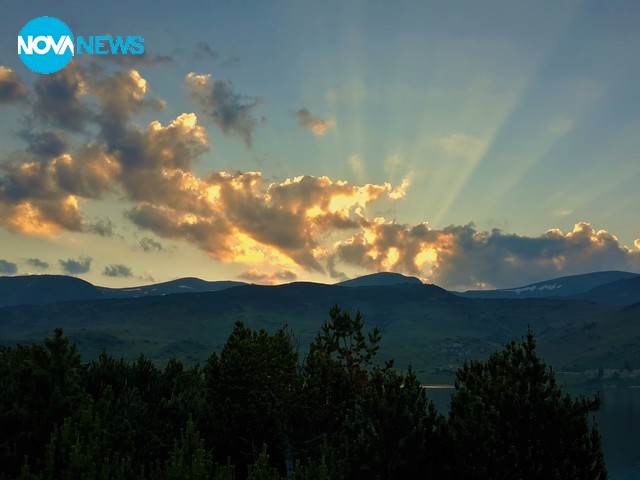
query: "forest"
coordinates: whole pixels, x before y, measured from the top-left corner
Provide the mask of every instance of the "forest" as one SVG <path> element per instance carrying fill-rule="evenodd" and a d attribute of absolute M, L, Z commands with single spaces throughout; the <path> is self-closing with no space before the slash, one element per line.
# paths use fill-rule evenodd
<path fill-rule="evenodd" d="M 189 367 L 174 357 L 163 366 L 143 356 L 129 363 L 106 352 L 86 363 L 60 327 L 42 343 L 0 348 L 0 479 L 198 479 L 235 480 L 410 479 L 607 479 L 599 431 L 591 415 L 600 407 L 600 397 L 573 397 L 563 392 L 552 369 L 537 355 L 534 334 L 530 329 L 520 341 L 512 341 L 485 360 L 468 360 L 458 371 L 448 413 L 438 412 L 412 368 L 397 370 L 392 360 L 382 361 L 376 357 L 382 337 L 377 327 L 366 332 L 362 314 L 345 311 L 335 305 L 307 351 L 301 354 L 294 332 L 284 326 L 273 333 L 251 329 L 238 321 L 220 352 L 213 352 L 205 363 Z"/>

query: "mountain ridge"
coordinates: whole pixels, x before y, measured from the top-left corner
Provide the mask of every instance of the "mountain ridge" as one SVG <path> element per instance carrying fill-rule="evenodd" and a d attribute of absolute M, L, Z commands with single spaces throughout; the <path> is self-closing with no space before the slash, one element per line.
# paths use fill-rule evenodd
<path fill-rule="evenodd" d="M 622 271 L 601 271 L 583 274 L 559 277 L 518 287 L 488 290 L 468 290 L 464 292 L 455 292 L 458 296 L 469 298 L 536 298 L 569 297 L 585 294 L 591 290 L 610 283 L 640 277 L 640 274 Z M 586 295 L 579 298 L 587 299 Z"/>
<path fill-rule="evenodd" d="M 148 285 L 120 288 L 101 287 L 76 277 L 61 275 L 46 275 L 0 277 L 0 307 L 23 305 L 42 305 L 63 302 L 108 299 L 119 299 L 145 297 L 158 297 L 177 294 L 190 294 L 221 291 L 233 288 L 259 285 L 236 281 L 207 281 L 194 277 L 187 277 Z M 515 288 L 488 290 L 469 290 L 465 292 L 453 292 L 431 285 L 439 290 L 461 298 L 476 299 L 507 299 L 562 298 L 622 305 L 640 301 L 640 274 L 620 271 L 605 271 L 560 277 Z M 378 288 L 381 295 L 402 295 L 403 290 L 419 288 L 426 285 L 417 278 L 391 272 L 379 272 L 332 284 L 309 282 L 294 282 L 278 285 L 274 287 L 290 286 L 291 291 L 306 285 L 306 294 L 310 289 L 326 287 L 345 288 L 353 294 L 362 288 Z"/>
<path fill-rule="evenodd" d="M 400 284 L 423 284 L 418 278 L 404 275 L 393 272 L 379 272 L 362 276 L 336 283 L 335 285 L 350 287 L 373 286 L 386 286 Z"/>

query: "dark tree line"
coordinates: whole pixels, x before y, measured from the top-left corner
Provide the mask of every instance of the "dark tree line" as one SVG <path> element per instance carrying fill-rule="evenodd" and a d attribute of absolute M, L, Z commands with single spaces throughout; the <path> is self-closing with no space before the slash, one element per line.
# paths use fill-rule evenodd
<path fill-rule="evenodd" d="M 366 334 L 360 313 L 353 316 L 334 306 L 304 359 L 300 357 L 292 334 L 285 327 L 273 334 L 252 330 L 238 321 L 220 354 L 214 352 L 204 366 L 187 367 L 174 358 L 162 369 L 143 356 L 134 362 L 125 362 L 105 353 L 91 363 L 83 363 L 79 353 L 59 329 L 41 344 L 0 348 L 0 478 L 41 479 L 282 479 L 309 480 L 342 479 L 607 479 L 598 431 L 588 415 L 599 408 L 599 398 L 573 398 L 563 394 L 551 369 L 536 355 L 534 337 L 530 331 L 521 343 L 512 342 L 485 362 L 469 361 L 459 370 L 448 418 L 438 413 L 412 370 L 398 372 L 389 361 L 382 367 L 373 362 L 382 336 L 377 328 Z"/>

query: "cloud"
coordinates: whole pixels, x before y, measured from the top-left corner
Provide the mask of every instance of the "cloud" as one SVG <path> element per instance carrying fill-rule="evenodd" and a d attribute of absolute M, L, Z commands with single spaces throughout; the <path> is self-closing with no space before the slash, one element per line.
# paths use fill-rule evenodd
<path fill-rule="evenodd" d="M 58 262 L 61 267 L 65 273 L 73 275 L 76 274 L 80 274 L 89 272 L 92 260 L 92 258 L 85 256 L 80 256 L 77 260 L 73 259 L 64 260 L 60 259 Z"/>
<path fill-rule="evenodd" d="M 335 127 L 335 121 L 331 119 L 323 119 L 313 114 L 307 108 L 303 108 L 292 114 L 298 121 L 299 128 L 310 130 L 315 136 L 323 136 L 327 131 L 329 129 Z"/>
<path fill-rule="evenodd" d="M 115 141 L 119 142 L 118 147 L 127 147 L 126 142 L 135 140 L 127 138 L 127 133 L 130 129 L 130 119 L 132 115 L 147 111 L 162 109 L 166 105 L 163 100 L 147 96 L 149 92 L 147 81 L 134 69 L 124 72 L 117 72 L 94 81 L 91 87 L 91 93 L 100 101 L 100 108 L 95 120 L 100 127 L 102 136 L 110 148 Z M 129 148 L 135 148 L 134 144 Z"/>
<path fill-rule="evenodd" d="M 53 158 L 61 155 L 69 149 L 69 143 L 64 133 L 59 131 L 50 131 L 34 132 L 31 130 L 25 130 L 19 134 L 28 143 L 27 152 L 37 157 L 46 158 Z"/>
<path fill-rule="evenodd" d="M 113 264 L 105 267 L 102 273 L 102 275 L 110 277 L 115 277 L 128 278 L 133 276 L 132 272 L 130 268 L 122 264 Z"/>
<path fill-rule="evenodd" d="M 431 229 L 425 224 L 410 226 L 377 219 L 363 226 L 363 230 L 338 244 L 332 257 L 349 265 L 361 267 L 371 271 L 393 270 L 426 278 L 431 282 L 453 289 L 475 288 L 480 285 L 501 288 L 524 284 L 559 276 L 614 269 L 638 271 L 640 267 L 640 252 L 633 251 L 620 244 L 615 236 L 603 230 L 596 231 L 588 222 L 577 223 L 571 232 L 564 233 L 556 228 L 536 237 L 530 237 L 504 233 L 500 230 L 478 231 L 473 224 L 447 227 L 443 229 Z"/>
<path fill-rule="evenodd" d="M 198 247 L 215 259 L 248 264 L 261 263 L 289 270 L 297 266 L 310 270 L 324 271 L 322 236 L 358 228 L 364 210 L 371 202 L 383 199 L 394 201 L 404 196 L 407 182 L 395 187 L 388 183 L 356 185 L 326 177 L 302 176 L 276 183 L 269 182 L 258 172 L 214 172 L 202 178 L 192 171 L 200 156 L 208 150 L 208 138 L 194 113 L 184 113 L 166 125 L 154 120 L 144 129 L 131 120 L 134 114 L 160 106 L 161 102 L 148 98 L 148 85 L 135 70 L 87 80 L 82 90 L 98 104 L 88 122 L 98 129 L 95 138 L 77 149 L 72 149 L 63 134 L 49 130 L 24 137 L 30 143 L 18 160 L 3 164 L 4 173 L 0 178 L 0 220 L 5 227 L 17 232 L 29 234 L 48 234 L 61 230 L 95 233 L 105 235 L 112 233 L 112 224 L 106 221 L 88 222 L 82 214 L 81 203 L 86 200 L 97 200 L 113 192 L 134 203 L 125 216 L 138 227 L 155 233 L 158 237 L 186 241 Z M 207 77 L 190 75 L 191 82 L 201 81 L 212 88 Z M 74 73 L 78 78 L 90 78 L 78 67 Z M 147 241 L 141 247 L 152 250 L 155 245 Z M 230 124 L 242 129 L 243 121 Z"/>
<path fill-rule="evenodd" d="M 348 280 L 349 278 L 345 273 L 336 269 L 336 254 L 330 254 L 327 259 L 327 271 L 331 278 L 336 279 L 340 281 Z"/>
<path fill-rule="evenodd" d="M 17 74 L 11 69 L 4 66 L 0 66 L 0 106 L 5 105 L 23 100 L 27 97 L 28 89 Z"/>
<path fill-rule="evenodd" d="M 114 224 L 109 218 L 103 218 L 99 219 L 93 223 L 87 225 L 85 231 L 96 234 L 103 237 L 112 237 L 114 232 Z"/>
<path fill-rule="evenodd" d="M 634 242 L 635 245 L 638 250 L 640 250 L 640 239 L 636 239 Z"/>
<path fill-rule="evenodd" d="M 213 61 L 217 60 L 219 56 L 218 52 L 214 50 L 208 43 L 201 41 L 196 44 L 193 55 L 195 59 L 199 60 L 206 59 L 213 60 Z"/>
<path fill-rule="evenodd" d="M 48 262 L 41 260 L 37 258 L 30 258 L 26 260 L 27 264 L 33 267 L 41 270 L 45 270 L 49 268 L 50 264 Z"/>
<path fill-rule="evenodd" d="M 137 201 L 147 201 L 157 203 L 168 203 L 179 207 L 186 202 L 181 196 L 190 189 L 189 185 L 197 183 L 197 178 L 190 172 L 199 156 L 208 149 L 208 138 L 204 130 L 197 122 L 197 117 L 193 114 L 182 114 L 165 127 L 157 121 L 152 121 L 144 132 L 135 126 L 118 134 L 111 132 L 106 136 L 107 146 L 117 157 L 121 173 L 117 179 L 128 198 Z"/>
<path fill-rule="evenodd" d="M 247 147 L 251 147 L 253 132 L 264 120 L 255 118 L 254 111 L 259 102 L 259 98 L 240 95 L 234 92 L 232 83 L 221 80 L 211 80 L 211 75 L 201 75 L 191 72 L 186 77 L 186 84 L 191 90 L 191 97 L 199 104 L 203 111 L 224 134 L 238 136 L 244 140 Z"/>
<path fill-rule="evenodd" d="M 402 187 L 393 187 L 389 184 L 356 186 L 341 181 L 333 182 L 327 177 L 303 176 L 277 183 L 267 183 L 259 172 L 236 173 L 217 172 L 204 179 L 188 176 L 175 185 L 181 189 L 180 204 L 141 202 L 128 213 L 128 218 L 140 228 L 150 230 L 160 237 L 185 240 L 197 246 L 218 260 L 276 265 L 287 267 L 298 265 L 310 270 L 324 271 L 318 260 L 320 242 L 318 237 L 323 233 L 358 228 L 360 220 L 359 211 L 370 203 L 379 199 L 401 198 L 404 194 Z"/>
<path fill-rule="evenodd" d="M 247 270 L 238 275 L 238 278 L 255 283 L 260 283 L 271 284 L 292 282 L 297 279 L 297 275 L 292 270 L 282 270 L 272 273 L 265 273 L 254 270 Z"/>
<path fill-rule="evenodd" d="M 145 237 L 140 240 L 140 245 L 143 251 L 147 253 L 155 251 L 162 251 L 163 247 L 161 243 L 149 237 Z"/>
<path fill-rule="evenodd" d="M 101 198 L 102 194 L 112 189 L 112 182 L 119 170 L 118 162 L 100 146 L 95 144 L 89 144 L 75 154 L 63 153 L 54 157 L 47 155 L 29 155 L 19 163 L 5 163 L 0 167 L 4 174 L 0 179 L 0 223 L 11 230 L 29 234 L 48 234 L 62 229 L 70 231 L 82 231 L 85 227 L 79 205 L 79 198 L 94 199 Z"/>
<path fill-rule="evenodd" d="M 15 263 L 7 261 L 8 260 L 0 260 L 0 274 L 7 275 L 15 275 L 17 272 L 17 266 Z"/>
<path fill-rule="evenodd" d="M 192 55 L 195 60 L 206 60 L 214 62 L 220 59 L 220 53 L 212 48 L 207 42 L 198 42 L 195 46 L 194 50 Z M 238 55 L 232 52 L 228 54 L 226 58 L 222 61 L 221 65 L 227 67 L 233 66 L 240 63 L 240 59 Z"/>
<path fill-rule="evenodd" d="M 53 74 L 47 75 L 39 75 L 34 86 L 35 102 L 32 108 L 32 113 L 36 119 L 48 125 L 52 125 L 57 128 L 74 132 L 83 131 L 87 123 L 91 118 L 93 113 L 88 105 L 82 101 L 82 97 L 87 94 L 87 84 L 84 74 L 76 62 L 70 62 L 65 68 Z"/>
<path fill-rule="evenodd" d="M 138 277 L 141 280 L 151 283 L 156 283 L 156 281 L 152 274 L 153 273 L 149 271 L 145 271 L 144 274 Z"/>
<path fill-rule="evenodd" d="M 131 114 L 163 106 L 160 100 L 147 98 L 147 83 L 135 70 L 127 72 L 119 72 L 85 84 L 83 89 L 100 102 L 100 108 L 87 119 L 99 127 L 99 133 L 96 139 L 73 151 L 65 134 L 58 131 L 29 132 L 22 135 L 28 144 L 26 149 L 0 165 L 0 224 L 16 232 L 31 234 L 50 234 L 60 230 L 84 231 L 105 235 L 112 233 L 112 224 L 107 222 L 87 223 L 81 214 L 80 201 L 87 199 L 100 199 L 106 193 L 122 189 L 129 198 L 153 200 L 152 192 L 171 202 L 169 192 L 176 190 L 172 184 L 177 179 L 165 177 L 163 169 L 191 168 L 197 156 L 207 149 L 207 138 L 193 114 L 183 114 L 166 127 L 154 120 L 145 131 L 130 122 Z M 83 72 L 76 66 L 74 76 L 84 78 Z M 39 120 L 47 124 L 58 117 L 52 114 L 52 118 Z M 81 106 L 76 110 L 87 111 L 89 107 Z"/>

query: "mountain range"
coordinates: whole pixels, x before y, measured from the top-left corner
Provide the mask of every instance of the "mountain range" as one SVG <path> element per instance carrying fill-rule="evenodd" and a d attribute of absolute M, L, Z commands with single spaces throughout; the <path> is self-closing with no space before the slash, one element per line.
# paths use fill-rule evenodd
<path fill-rule="evenodd" d="M 453 373 L 467 358 L 482 358 L 511 340 L 521 338 L 529 325 L 535 331 L 540 351 L 556 369 L 577 372 L 605 368 L 640 367 L 640 275 L 626 272 L 599 272 L 590 274 L 565 277 L 516 288 L 477 292 L 449 292 L 437 286 L 424 284 L 416 278 L 390 273 L 379 273 L 332 285 L 302 281 L 272 287 L 234 282 L 209 282 L 192 278 L 133 288 L 108 289 L 71 277 L 47 275 L 0 278 L 0 344 L 40 341 L 61 325 L 86 358 L 93 358 L 104 349 L 119 357 L 134 359 L 142 353 L 160 363 L 175 355 L 189 362 L 202 362 L 222 347 L 236 320 L 241 320 L 251 327 L 272 331 L 286 324 L 294 335 L 303 353 L 327 317 L 330 308 L 334 303 L 351 312 L 362 311 L 367 329 L 377 324 L 383 332 L 380 360 L 394 358 L 400 368 L 411 364 L 423 380 L 451 382 Z"/>
<path fill-rule="evenodd" d="M 79 278 L 61 275 L 28 275 L 26 276 L 0 277 L 0 307 L 24 305 L 42 305 L 61 302 L 87 300 L 150 297 L 185 293 L 214 292 L 250 284 L 236 281 L 207 281 L 191 277 L 182 278 L 155 284 L 123 288 L 111 288 L 96 286 Z M 496 299 L 559 298 L 572 298 L 621 305 L 640 302 L 640 274 L 621 271 L 604 271 L 570 276 L 566 276 L 513 288 L 486 290 L 469 290 L 465 292 L 450 292 L 458 296 L 466 298 Z M 380 272 L 336 283 L 335 286 L 346 287 L 366 287 L 404 285 L 423 285 L 418 278 L 391 272 Z"/>

